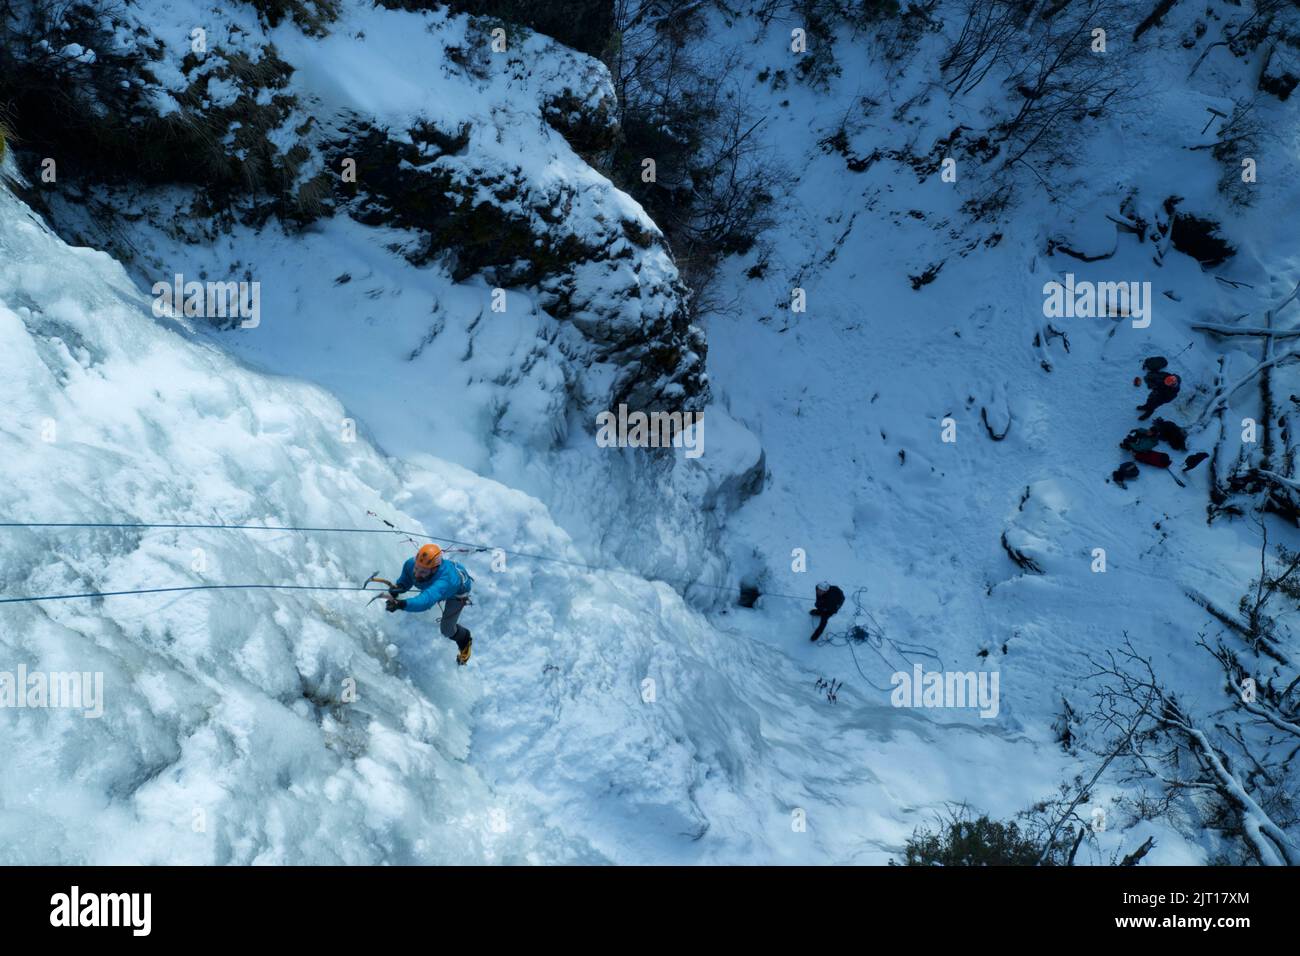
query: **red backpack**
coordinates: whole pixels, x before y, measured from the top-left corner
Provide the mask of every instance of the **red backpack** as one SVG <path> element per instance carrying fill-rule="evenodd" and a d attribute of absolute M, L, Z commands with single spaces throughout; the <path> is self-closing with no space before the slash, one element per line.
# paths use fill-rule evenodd
<path fill-rule="evenodd" d="M 1160 468 L 1168 468 L 1171 463 L 1170 456 L 1163 452 L 1152 450 L 1138 451 L 1133 453 L 1134 458 L 1141 463 Z"/>

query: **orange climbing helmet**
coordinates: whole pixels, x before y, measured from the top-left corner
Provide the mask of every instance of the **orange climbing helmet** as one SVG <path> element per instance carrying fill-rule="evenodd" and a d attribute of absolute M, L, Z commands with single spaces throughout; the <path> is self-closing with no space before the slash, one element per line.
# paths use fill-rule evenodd
<path fill-rule="evenodd" d="M 1176 386 L 1178 383 L 1177 375 L 1171 374 L 1165 377 L 1163 381 L 1165 386 L 1170 387 Z"/>
<path fill-rule="evenodd" d="M 427 571 L 436 569 L 442 561 L 442 550 L 438 545 L 430 543 L 420 547 L 415 558 L 415 564 L 416 568 Z"/>

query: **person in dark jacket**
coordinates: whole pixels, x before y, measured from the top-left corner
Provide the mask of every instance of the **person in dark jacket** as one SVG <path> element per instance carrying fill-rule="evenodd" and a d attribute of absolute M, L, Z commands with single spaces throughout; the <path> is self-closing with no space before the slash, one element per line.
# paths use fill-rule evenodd
<path fill-rule="evenodd" d="M 821 619 L 810 640 L 816 642 L 822 634 L 830 618 L 839 611 L 845 601 L 845 595 L 841 589 L 826 582 L 822 582 L 816 585 L 815 607 L 808 613 Z"/>
<path fill-rule="evenodd" d="M 1167 360 L 1161 357 L 1154 357 L 1144 361 L 1143 366 L 1145 373 L 1142 380 L 1150 390 L 1147 401 L 1143 404 L 1136 407 L 1141 413 L 1139 420 L 1146 420 L 1158 407 L 1174 400 L 1179 393 L 1181 383 L 1178 376 L 1168 371 Z"/>

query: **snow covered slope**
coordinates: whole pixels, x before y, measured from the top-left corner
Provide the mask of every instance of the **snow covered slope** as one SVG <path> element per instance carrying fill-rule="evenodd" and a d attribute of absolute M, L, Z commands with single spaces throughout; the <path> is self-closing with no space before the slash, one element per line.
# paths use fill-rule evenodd
<path fill-rule="evenodd" d="M 903 62 L 892 61 L 863 37 L 833 39 L 842 74 L 824 92 L 766 81 L 757 93 L 768 121 L 758 135 L 799 175 L 762 250 L 730 264 L 736 307 L 707 324 L 714 397 L 761 439 L 773 480 L 727 524 L 728 550 L 761 588 L 806 594 L 811 579 L 867 586 L 867 606 L 888 635 L 936 647 L 949 669 L 999 672 L 1002 710 L 993 725 L 1048 742 L 1068 705 L 1077 715 L 1095 706 L 1094 664 L 1130 637 L 1189 708 L 1207 720 L 1230 703 L 1218 665 L 1196 642 L 1223 630 L 1187 597 L 1191 589 L 1232 610 L 1259 570 L 1260 531 L 1251 521 L 1206 520 L 1211 498 L 1208 466 L 1183 475 L 1187 488 L 1151 468 L 1124 491 L 1108 481 L 1146 391 L 1131 384 L 1144 356 L 1168 355 L 1185 383 L 1178 401 L 1157 413 L 1190 426 L 1208 403 L 1222 355 L 1228 382 L 1246 374 L 1261 358 L 1259 342 L 1212 339 L 1190 327 L 1203 322 L 1262 324 L 1264 312 L 1300 283 L 1300 205 L 1294 105 L 1261 98 L 1256 111 L 1279 136 L 1261 141 L 1253 208 L 1230 205 L 1215 187 L 1223 171 L 1204 148 L 1215 136 L 1206 106 L 1230 113 L 1233 96 L 1251 96 L 1254 74 L 1224 51 L 1184 81 L 1199 52 L 1160 39 L 1190 33 L 1201 10 L 1181 8 L 1139 54 L 1111 20 L 1112 41 L 1142 98 L 1142 106 L 1070 128 L 1066 156 L 1049 157 L 1038 178 L 1020 167 L 1013 178 L 957 149 L 956 183 L 940 177 L 945 140 L 963 125 L 970 141 L 988 124 L 990 97 L 951 99 L 924 66 L 941 61 L 961 20 L 944 9 L 945 31 L 926 34 Z M 1153 313 L 1146 328 L 1122 318 L 1044 318 L 1044 285 L 1068 273 L 1087 281 L 1150 281 Z M 1215 269 L 1116 227 L 1136 209 L 1151 224 L 1167 196 L 1183 197 L 1179 208 L 1219 221 L 1239 253 Z M 758 640 L 778 633 L 784 652 L 828 679 L 864 684 L 845 648 L 802 646 L 794 637 L 807 626 L 803 608 L 772 598 L 745 627 Z M 706 38 L 742 55 L 742 74 L 764 79 L 794 68 L 787 27 L 718 19 Z M 1165 825 L 1197 816 L 1184 804 L 1152 828 L 1123 811 L 1102 844 L 1131 848 L 1153 832 L 1158 838 L 1149 863 L 1203 862 L 1224 848 L 1211 833 L 1193 848 Z M 1242 418 L 1262 418 L 1255 385 L 1235 395 L 1223 461 L 1234 460 Z M 1012 185 L 1008 208 L 996 218 L 972 217 L 964 204 L 988 195 L 999 183 Z M 1125 788 L 1122 774 L 1111 773 L 1088 805 L 1109 808 Z M 1174 453 L 1174 475 L 1189 452 L 1213 449 L 1218 429 L 1193 432 L 1187 454 Z M 1264 655 L 1258 672 L 1285 685 L 1295 674 Z M 1276 396 L 1300 394 L 1293 365 L 1278 372 Z M 1271 542 L 1297 546 L 1295 531 L 1271 518 Z M 886 685 L 892 666 L 871 658 L 865 677 Z M 791 574 L 790 551 L 798 546 L 808 553 L 808 574 Z M 1292 304 L 1275 318 L 1280 328 L 1300 325 L 1300 307 Z M 1003 538 L 1037 564 L 1039 574 L 1014 564 Z M 1090 777 L 1099 759 L 1081 751 L 1075 770 Z M 806 290 L 807 312 L 789 308 L 794 288 Z M 903 160 L 911 155 L 934 165 L 920 173 Z M 1064 245 L 1096 259 L 1086 263 L 1059 250 Z M 1003 775 L 1005 768 L 985 767 L 977 779 Z M 946 419 L 955 423 L 955 442 L 944 441 Z"/>
<path fill-rule="evenodd" d="M 60 227 L 130 262 L 64 246 L 17 200 L 0 195 L 6 462 L 0 512 L 16 518 L 366 526 L 371 509 L 408 528 L 631 573 L 511 556 L 500 573 L 476 556 L 475 660 L 461 672 L 429 620 L 386 615 L 350 592 L 215 592 L 0 607 L 6 649 L 29 668 L 103 669 L 109 706 L 100 721 L 54 711 L 0 713 L 0 737 L 22 771 L 0 783 L 0 845 L 13 859 L 111 861 L 883 862 L 952 800 L 1007 818 L 1097 769 L 1078 715 L 1092 705 L 1094 659 L 1133 643 L 1192 714 L 1210 721 L 1228 705 L 1222 672 L 1196 641 L 1218 633 L 1189 591 L 1231 610 L 1259 567 L 1258 528 L 1213 509 L 1208 465 L 1176 481 L 1151 469 L 1126 490 L 1107 482 L 1142 394 L 1130 385 L 1142 357 L 1169 354 L 1186 384 L 1166 414 L 1188 425 L 1205 409 L 1216 375 L 1243 376 L 1259 358 L 1257 344 L 1206 339 L 1193 325 L 1259 315 L 1300 279 L 1293 106 L 1259 106 L 1279 134 L 1259 144 L 1260 192 L 1252 208 L 1222 198 L 1207 107 L 1225 115 L 1258 79 L 1225 51 L 1198 61 L 1201 11 L 1174 7 L 1164 27 L 1124 54 L 1142 104 L 1070 128 L 1066 149 L 998 174 L 979 137 L 1005 99 L 997 74 L 975 97 L 950 97 L 933 77 L 959 22 L 950 15 L 899 49 L 859 34 L 832 38 L 840 71 L 814 87 L 799 82 L 786 28 L 720 12 L 693 42 L 739 59 L 766 119 L 757 136 L 797 176 L 764 243 L 726 264 L 717 298 L 735 305 L 710 319 L 707 453 L 698 463 L 595 448 L 588 415 L 614 397 L 704 399 L 703 344 L 685 321 L 677 275 L 654 225 L 563 137 L 599 136 L 606 77 L 594 62 L 532 35 L 503 63 L 466 57 L 471 20 L 345 4 L 327 35 L 262 22 L 243 6 L 213 15 L 214 33 L 254 59 L 273 42 L 295 102 L 278 120 L 285 157 L 303 136 L 302 186 L 344 157 L 340 137 L 393 161 L 394 177 L 365 180 L 337 214 L 297 231 L 255 216 L 213 227 L 188 188 L 44 193 Z M 4 531 L 3 594 L 106 590 L 205 580 L 351 585 L 376 567 L 391 573 L 411 548 L 399 538 L 250 532 Z M 1160 813 L 1134 812 L 1143 785 L 1112 772 L 1086 804 L 1114 816 L 1084 854 L 1101 863 L 1156 838 L 1148 863 L 1201 863 L 1240 856 L 1206 821 L 1216 808 L 1182 799 Z M 150 319 L 140 291 L 173 275 L 260 280 L 264 319 L 255 329 L 186 327 Z M 199 7 L 176 1 L 148 24 L 169 43 L 150 91 L 204 92 L 203 116 L 267 92 L 181 54 Z M 1000 678 L 997 714 L 891 706 L 890 675 L 932 663 Z M 1152 320 L 1046 318 L 1043 286 L 1069 273 L 1084 281 L 1150 281 Z M 1237 254 L 1206 268 L 1151 229 L 1179 209 L 1221 223 Z M 811 645 L 805 596 L 820 578 L 865 591 L 862 617 L 851 599 L 822 645 Z M 415 199 L 446 212 L 459 243 L 403 211 Z M 1250 388 L 1234 396 L 1227 429 L 1262 412 Z M 878 625 L 889 643 L 845 645 L 849 624 Z M 440 209 L 449 187 L 467 209 L 483 198 L 485 221 Z M 755 609 L 732 605 L 738 577 L 765 592 Z M 1294 672 L 1257 654 L 1249 666 L 1282 683 Z M 1291 367 L 1274 378 L 1277 398 L 1300 392 Z M 1269 794 L 1289 822 L 1288 777 Z M 956 183 L 938 175 L 947 151 L 958 153 Z M 1190 450 L 1211 448 L 1213 430 L 1194 431 Z M 359 702 L 340 699 L 346 678 L 358 681 Z"/>
<path fill-rule="evenodd" d="M 4 710 L 0 717 L 7 761 L 0 815 L 5 862 L 231 862 L 449 860 L 493 852 L 489 792 L 463 761 L 469 733 L 453 713 L 471 702 L 463 686 L 432 672 L 420 689 L 387 654 L 382 622 L 363 615 L 358 594 L 248 591 L 3 606 L 2 638 L 6 669 L 104 672 L 104 716 L 93 720 L 65 710 Z M 392 467 L 364 444 L 340 442 L 341 408 L 317 389 L 247 373 L 216 351 L 156 325 L 122 268 L 102 253 L 66 247 L 8 192 L 0 189 L 0 311 L 5 405 L 3 513 L 6 519 L 360 524 L 368 507 L 389 510 L 403 483 Z M 216 583 L 356 584 L 373 566 L 393 563 L 391 548 L 376 540 L 304 539 L 286 534 L 8 529 L 0 540 L 6 596 Z M 345 677 L 361 686 L 358 703 L 340 707 Z"/>
<path fill-rule="evenodd" d="M 954 749 L 937 748 L 942 729 L 925 718 L 849 696 L 833 710 L 808 691 L 812 677 L 787 657 L 702 617 L 669 588 L 633 577 L 511 558 L 500 574 L 471 556 L 477 600 L 463 620 L 476 632 L 474 661 L 462 670 L 428 618 L 386 615 L 351 592 L 214 591 L 2 606 L 0 640 L 8 670 L 104 672 L 103 717 L 56 709 L 0 710 L 0 738 L 10 767 L 0 787 L 0 852 L 6 862 L 233 862 L 882 861 L 910 830 L 918 809 L 967 791 L 979 765 L 1004 765 L 1020 746 L 973 721 L 943 727 Z M 194 522 L 367 527 L 369 508 L 402 525 L 571 560 L 578 555 L 536 500 L 427 455 L 399 463 L 342 437 L 343 408 L 317 388 L 248 371 L 209 345 L 154 319 L 122 268 L 102 253 L 67 247 L 7 191 L 0 194 L 0 397 L 10 411 L 0 437 L 5 473 L 0 509 L 6 520 Z M 6 529 L 0 536 L 3 593 L 12 596 L 222 583 L 354 585 L 376 567 L 393 572 L 411 546 L 387 536 L 268 532 Z M 1050 785 L 1050 772 L 1026 768 L 1031 790 Z M 808 816 L 806 832 L 790 826 L 799 808 Z M 351 678 L 358 700 L 343 698 Z"/>

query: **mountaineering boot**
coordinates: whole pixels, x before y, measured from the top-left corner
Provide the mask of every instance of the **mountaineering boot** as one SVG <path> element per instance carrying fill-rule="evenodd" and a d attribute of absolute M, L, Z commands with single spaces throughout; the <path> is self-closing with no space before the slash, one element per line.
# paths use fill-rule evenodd
<path fill-rule="evenodd" d="M 459 652 L 457 656 L 457 663 L 462 666 L 466 664 L 470 658 L 472 646 L 472 636 L 469 630 L 461 627 L 457 635 Z"/>

